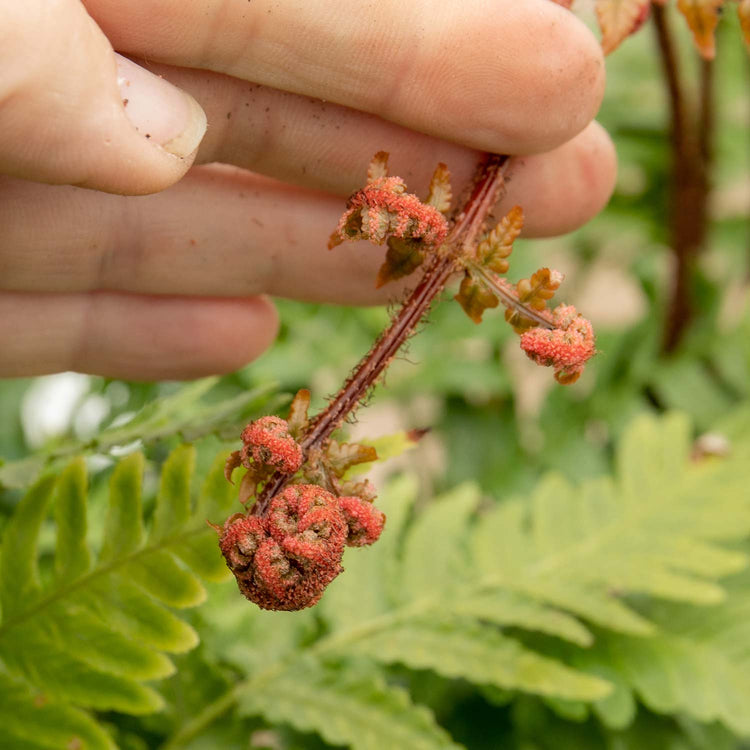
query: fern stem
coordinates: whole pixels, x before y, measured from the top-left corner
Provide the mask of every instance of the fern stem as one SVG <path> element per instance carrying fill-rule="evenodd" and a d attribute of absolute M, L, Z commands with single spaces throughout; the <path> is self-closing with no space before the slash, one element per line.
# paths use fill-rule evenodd
<path fill-rule="evenodd" d="M 465 248 L 472 246 L 481 231 L 503 188 L 505 169 L 509 156 L 489 154 L 479 167 L 472 192 L 461 210 L 455 218 L 451 229 L 443 245 L 427 265 L 418 284 L 403 304 L 391 324 L 381 335 L 370 350 L 362 359 L 344 385 L 325 409 L 312 420 L 300 444 L 305 457 L 325 444 L 331 435 L 356 408 L 383 373 L 401 347 L 413 333 L 451 277 L 460 267 Z M 272 499 L 290 479 L 290 475 L 278 471 L 264 486 L 251 510 L 252 515 L 263 515 Z"/>
<path fill-rule="evenodd" d="M 710 61 L 702 60 L 698 107 L 690 106 L 686 96 L 684 82 L 681 78 L 680 61 L 669 23 L 668 11 L 655 3 L 652 10 L 661 62 L 667 91 L 670 111 L 671 176 L 669 218 L 670 242 L 676 265 L 668 307 L 662 349 L 665 354 L 676 350 L 694 315 L 694 302 L 690 291 L 694 262 L 705 244 L 708 221 L 707 213 L 712 146 L 714 111 L 713 95 L 714 81 L 714 64 Z"/>

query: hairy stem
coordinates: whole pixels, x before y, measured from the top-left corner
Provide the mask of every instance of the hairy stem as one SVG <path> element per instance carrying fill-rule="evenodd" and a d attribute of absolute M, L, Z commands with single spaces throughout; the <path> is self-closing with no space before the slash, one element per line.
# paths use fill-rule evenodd
<path fill-rule="evenodd" d="M 462 248 L 472 245 L 484 226 L 488 216 L 498 199 L 503 186 L 503 176 L 509 157 L 500 155 L 488 155 L 479 167 L 473 188 L 465 204 L 454 219 L 450 232 L 440 249 L 427 264 L 420 281 L 402 305 L 389 327 L 384 331 L 367 354 L 362 359 L 344 385 L 325 409 L 311 421 L 300 443 L 305 458 L 314 450 L 324 445 L 331 435 L 357 407 L 388 366 L 397 352 L 414 331 L 446 284 L 459 267 Z M 252 514 L 263 515 L 272 497 L 284 487 L 291 476 L 278 471 L 264 486 L 251 510 Z"/>

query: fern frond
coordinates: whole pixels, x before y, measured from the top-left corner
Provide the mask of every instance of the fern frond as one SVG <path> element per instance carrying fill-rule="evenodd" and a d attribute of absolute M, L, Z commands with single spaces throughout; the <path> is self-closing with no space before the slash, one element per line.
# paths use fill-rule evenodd
<path fill-rule="evenodd" d="M 95 555 L 87 524 L 88 486 L 84 459 L 75 459 L 58 478 L 44 477 L 33 486 L 19 504 L 5 530 L 0 561 L 0 657 L 4 670 L 1 678 L 21 686 L 18 700 L 0 703 L 0 726 L 12 728 L 24 694 L 49 706 L 50 716 L 60 716 L 59 731 L 79 725 L 89 733 L 80 747 L 110 747 L 104 733 L 79 709 L 118 710 L 136 715 L 161 709 L 162 697 L 145 681 L 159 680 L 172 674 L 175 668 L 165 652 L 178 653 L 196 646 L 197 633 L 168 608 L 197 605 L 206 596 L 201 581 L 183 564 L 186 559 L 203 578 L 220 579 L 228 575 L 216 545 L 215 534 L 205 524 L 206 515 L 225 516 L 234 501 L 232 487 L 222 480 L 224 455 L 217 459 L 194 511 L 190 490 L 196 451 L 190 446 L 179 446 L 165 462 L 150 531 L 146 532 L 141 505 L 144 458 L 140 453 L 130 455 L 118 464 L 110 480 L 108 512 L 99 553 Z M 53 504 L 57 531 L 53 566 L 49 571 L 39 563 L 39 534 Z M 65 747 L 44 730 L 39 733 L 39 747 Z"/>
<path fill-rule="evenodd" d="M 388 734 L 397 699 L 377 666 L 398 664 L 472 682 L 484 690 L 521 691 L 541 696 L 559 716 L 583 718 L 591 706 L 611 728 L 624 729 L 636 718 L 636 694 L 653 709 L 683 710 L 701 719 L 719 718 L 740 729 L 750 686 L 741 671 L 750 674 L 750 636 L 743 597 L 720 579 L 748 565 L 745 554 L 725 544 L 750 534 L 747 454 L 739 445 L 734 458 L 694 463 L 690 457 L 690 428 L 684 417 L 636 419 L 617 450 L 617 475 L 573 486 L 555 474 L 543 479 L 528 499 L 508 499 L 476 518 L 480 495 L 468 484 L 412 513 L 417 486 L 406 478 L 391 484 L 378 501 L 389 518 L 379 544 L 343 558 L 347 571 L 332 584 L 316 611 L 326 622 L 322 632 L 309 629 L 310 619 L 247 610 L 211 616 L 214 629 L 222 659 L 238 665 L 246 676 L 184 728 L 170 747 L 181 747 L 237 701 L 242 712 L 317 732 L 328 741 L 353 747 L 433 747 L 440 731 L 431 720 L 408 724 L 414 735 Z M 711 662 L 719 660 L 726 687 L 702 712 L 687 699 L 691 680 L 697 686 L 692 699 L 707 691 Z M 665 681 L 678 694 L 665 693 L 663 668 L 671 669 L 673 663 L 694 647 L 694 662 L 704 667 L 683 672 L 678 685 Z M 674 629 L 688 616 L 660 615 L 664 606 L 672 611 L 701 613 L 703 625 L 688 636 Z M 732 606 L 731 624 L 709 626 L 712 615 Z M 360 688 L 351 684 L 348 668 L 370 669 Z M 645 654 L 635 665 L 628 662 L 629 649 Z M 647 594 L 636 607 L 629 592 Z M 622 660 L 610 656 L 610 645 Z M 308 629 L 302 638 L 300 622 Z"/>
<path fill-rule="evenodd" d="M 683 417 L 673 416 L 660 420 L 639 418 L 626 434 L 618 451 L 616 480 L 598 479 L 575 488 L 557 475 L 546 478 L 535 491 L 529 505 L 515 500 L 500 506 L 483 519 L 476 530 L 474 552 L 480 569 L 495 572 L 496 585 L 559 606 L 607 628 L 645 635 L 652 630 L 647 621 L 622 598 L 626 592 L 645 593 L 672 600 L 704 604 L 719 602 L 725 594 L 715 580 L 747 566 L 747 555 L 718 546 L 718 542 L 741 538 L 750 532 L 750 505 L 746 499 L 746 468 L 738 462 L 690 464 L 689 424 Z"/>
<path fill-rule="evenodd" d="M 635 693 L 646 706 L 658 713 L 683 713 L 703 722 L 721 721 L 739 735 L 750 736 L 750 575 L 745 573 L 726 583 L 728 594 L 725 602 L 717 606 L 700 608 L 666 603 L 654 608 L 650 615 L 660 629 L 653 638 L 643 639 L 612 633 L 602 633 L 591 652 L 582 654 L 578 661 L 581 666 L 598 669 L 605 663 L 627 689 Z M 606 710 L 600 713 L 606 721 L 610 717 Z"/>
<path fill-rule="evenodd" d="M 5 673 L 0 672 L 0 702 L 2 717 L 0 724 L 0 747 L 16 750 L 56 750 L 60 748 L 79 748 L 83 750 L 116 750 L 115 745 L 104 730 L 85 712 L 65 704 L 51 701 L 40 692 L 34 693 L 23 683 L 15 680 Z"/>
<path fill-rule="evenodd" d="M 46 470 L 60 470 L 73 456 L 85 454 L 108 454 L 113 448 L 138 442 L 146 444 L 176 436 L 189 442 L 210 434 L 216 434 L 222 438 L 236 438 L 245 424 L 260 413 L 273 411 L 289 399 L 277 393 L 276 385 L 268 385 L 245 391 L 238 395 L 218 401 L 205 398 L 219 382 L 219 377 L 208 377 L 186 385 L 174 393 L 151 401 L 126 423 L 106 427 L 93 438 L 85 441 L 67 441 L 64 447 L 52 449 L 0 465 L 0 486 L 15 489 L 27 488 Z"/>
<path fill-rule="evenodd" d="M 611 691 L 610 683 L 592 676 L 588 676 L 522 646 L 517 640 L 507 637 L 495 629 L 467 619 L 447 618 L 441 621 L 432 618 L 424 621 L 412 620 L 397 624 L 391 629 L 384 629 L 357 642 L 354 652 L 366 654 L 377 661 L 388 663 L 400 663 L 415 669 L 431 669 L 442 676 L 462 678 L 479 685 L 486 684 L 544 695 L 550 694 L 557 697 L 593 701 L 607 696 Z"/>
<path fill-rule="evenodd" d="M 408 748 L 412 750 L 461 750 L 445 731 L 439 728 L 427 708 L 413 705 L 406 690 L 388 685 L 379 677 L 343 675 L 340 670 L 326 669 L 320 665 L 299 664 L 296 669 L 291 669 L 266 682 L 243 690 L 239 695 L 240 713 L 248 715 L 262 714 L 274 723 L 288 723 L 302 731 L 315 731 L 332 745 L 344 745 L 355 750 L 381 750 L 385 748 Z"/>

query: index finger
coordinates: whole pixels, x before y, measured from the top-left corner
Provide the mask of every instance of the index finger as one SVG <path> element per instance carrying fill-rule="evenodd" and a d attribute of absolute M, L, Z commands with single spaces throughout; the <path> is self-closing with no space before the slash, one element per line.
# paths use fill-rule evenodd
<path fill-rule="evenodd" d="M 547 151 L 570 139 L 593 119 L 603 94 L 604 67 L 599 45 L 586 27 L 571 14 L 549 0 L 465 0 L 459 3 L 440 0 L 350 0 L 344 3 L 321 0 L 253 0 L 249 3 L 215 0 L 84 0 L 85 5 L 119 51 L 179 66 L 208 69 L 276 88 L 332 101 L 375 114 L 407 127 L 481 150 L 517 154 Z"/>

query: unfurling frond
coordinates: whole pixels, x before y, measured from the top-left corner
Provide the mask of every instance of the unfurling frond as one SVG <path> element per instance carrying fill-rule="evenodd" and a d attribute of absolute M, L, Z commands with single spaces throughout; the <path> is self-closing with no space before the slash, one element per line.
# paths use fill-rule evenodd
<path fill-rule="evenodd" d="M 554 295 L 564 278 L 560 272 L 546 268 L 538 269 L 529 279 L 522 279 L 516 283 L 515 292 L 520 303 L 534 311 L 544 311 L 548 302 Z M 535 320 L 525 315 L 517 308 L 509 307 L 506 311 L 505 317 L 517 333 L 521 333 L 539 324 Z"/>
<path fill-rule="evenodd" d="M 508 271 L 509 265 L 507 259 L 512 252 L 514 242 L 522 230 L 524 219 L 523 211 L 520 206 L 514 206 L 509 212 L 479 244 L 476 252 L 478 264 L 498 274 L 503 274 Z"/>
<path fill-rule="evenodd" d="M 387 152 L 378 152 L 369 167 L 367 185 L 349 198 L 346 211 L 340 219 L 338 227 L 329 239 L 329 249 L 349 240 L 368 240 L 375 244 L 383 244 L 388 238 L 397 238 L 417 243 L 422 247 L 438 247 L 448 233 L 448 223 L 438 208 L 423 202 L 415 195 L 407 193 L 404 181 L 399 177 L 387 177 Z M 445 186 L 439 187 L 447 178 L 447 170 L 438 169 L 437 177 L 433 178 L 436 201 L 443 203 L 445 199 Z"/>
<path fill-rule="evenodd" d="M 561 305 L 553 311 L 552 320 L 556 328 L 550 329 L 536 327 L 521 334 L 521 347 L 528 357 L 540 365 L 553 367 L 556 380 L 561 384 L 566 385 L 574 383 L 582 374 L 585 364 L 595 354 L 595 339 L 592 324 L 577 312 L 573 306 Z"/>

